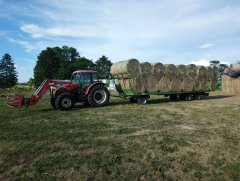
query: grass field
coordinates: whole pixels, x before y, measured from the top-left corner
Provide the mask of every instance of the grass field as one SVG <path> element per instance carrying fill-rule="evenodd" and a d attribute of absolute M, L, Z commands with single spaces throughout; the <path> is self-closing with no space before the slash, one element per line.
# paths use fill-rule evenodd
<path fill-rule="evenodd" d="M 71 111 L 63 112 L 54 109 L 50 106 L 49 97 L 45 96 L 36 106 L 28 109 L 14 109 L 6 106 L 4 97 L 0 97 L 0 180 L 29 179 L 34 178 L 40 180 L 68 179 L 77 180 L 195 180 L 240 180 L 240 97 L 212 96 L 205 100 L 186 102 L 170 102 L 163 98 L 159 99 L 154 99 L 146 105 L 131 104 L 127 101 L 119 98 L 112 98 L 109 106 L 98 108 L 89 108 L 78 105 Z"/>

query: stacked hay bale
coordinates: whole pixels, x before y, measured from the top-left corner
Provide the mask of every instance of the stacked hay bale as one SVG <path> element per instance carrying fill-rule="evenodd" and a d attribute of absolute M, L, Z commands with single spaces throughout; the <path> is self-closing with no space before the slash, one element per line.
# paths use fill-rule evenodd
<path fill-rule="evenodd" d="M 227 74 L 222 76 L 222 91 L 227 94 L 230 95 L 240 95 L 240 64 L 232 64 L 231 63 L 230 68 L 225 69 L 224 73 Z"/>
<path fill-rule="evenodd" d="M 117 62 L 112 65 L 111 70 L 112 75 L 117 79 L 118 79 L 119 85 L 123 91 L 128 92 L 142 93 L 147 92 L 168 92 L 170 91 L 175 92 L 179 92 L 183 91 L 187 92 L 194 91 L 207 91 L 211 90 L 211 82 L 215 77 L 214 69 L 201 66 L 197 67 L 197 66 L 193 64 L 187 65 L 182 65 L 176 66 L 172 64 L 166 64 L 164 65 L 161 63 L 150 64 L 149 62 L 145 62 L 141 63 L 135 59 L 129 59 L 131 60 Z"/>

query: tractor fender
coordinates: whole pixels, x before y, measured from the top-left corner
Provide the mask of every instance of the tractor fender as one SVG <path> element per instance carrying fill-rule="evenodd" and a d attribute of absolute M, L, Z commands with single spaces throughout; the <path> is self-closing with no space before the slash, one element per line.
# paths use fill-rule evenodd
<path fill-rule="evenodd" d="M 71 93 L 74 91 L 67 89 L 69 88 L 63 87 L 58 87 L 53 93 L 53 94 L 55 98 L 59 96 L 58 95 L 62 94 L 63 93 Z"/>
<path fill-rule="evenodd" d="M 103 85 L 103 86 L 107 85 L 101 82 L 95 82 L 91 84 L 90 84 L 86 90 L 85 93 L 85 95 L 89 95 L 88 94 L 93 87 L 97 85 Z"/>

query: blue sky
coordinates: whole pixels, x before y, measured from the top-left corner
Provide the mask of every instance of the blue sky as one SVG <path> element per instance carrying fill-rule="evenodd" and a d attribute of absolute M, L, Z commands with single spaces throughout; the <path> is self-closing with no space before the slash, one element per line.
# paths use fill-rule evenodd
<path fill-rule="evenodd" d="M 33 69 L 36 63 L 38 54 L 47 47 L 61 46 L 65 45 L 75 47 L 79 51 L 81 56 L 84 56 L 95 61 L 104 54 L 113 62 L 132 58 L 136 58 L 142 61 L 182 64 L 186 64 L 193 63 L 206 65 L 211 60 L 219 60 L 225 63 L 234 63 L 240 59 L 240 0 L 234 0 L 146 0 L 60 0 L 56 1 L 42 0 L 0 0 L 0 56 L 7 52 L 11 54 L 19 74 L 19 82 L 24 82 L 33 76 Z"/>

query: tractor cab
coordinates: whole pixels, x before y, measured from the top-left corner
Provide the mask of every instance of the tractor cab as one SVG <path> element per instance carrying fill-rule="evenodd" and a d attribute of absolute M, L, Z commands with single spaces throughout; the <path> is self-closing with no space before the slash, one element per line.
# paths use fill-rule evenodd
<path fill-rule="evenodd" d="M 79 71 L 74 71 L 71 78 L 71 81 L 77 84 L 79 88 L 79 92 L 85 92 L 85 91 L 90 85 L 91 84 L 95 82 L 98 82 L 99 80 L 97 76 L 97 72 L 92 70 L 77 70 Z"/>

